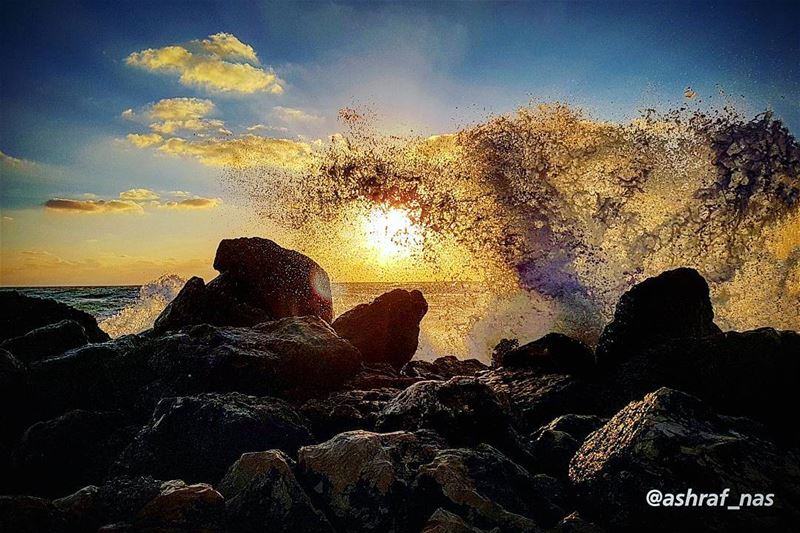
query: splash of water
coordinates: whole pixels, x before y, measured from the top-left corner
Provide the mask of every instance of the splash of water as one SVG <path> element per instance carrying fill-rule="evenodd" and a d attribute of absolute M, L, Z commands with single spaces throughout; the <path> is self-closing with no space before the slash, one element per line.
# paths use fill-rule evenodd
<path fill-rule="evenodd" d="M 287 175 L 268 168 L 232 171 L 231 178 L 263 216 L 305 234 L 309 240 L 375 207 L 404 209 L 423 233 L 420 261 L 441 262 L 441 240 L 454 240 L 481 269 L 485 280 L 504 300 L 505 316 L 527 315 L 530 320 L 593 342 L 621 293 L 644 278 L 681 265 L 697 268 L 710 282 L 719 323 L 724 327 L 741 329 L 764 325 L 800 330 L 800 148 L 791 133 L 768 112 L 748 121 L 728 108 L 712 113 L 680 110 L 662 114 L 649 110 L 629 123 L 596 122 L 568 106 L 558 104 L 526 107 L 448 135 L 426 138 L 407 138 L 379 135 L 360 114 L 348 109 L 340 115 L 349 129 L 312 158 L 305 172 Z M 472 333 L 501 330 L 496 305 L 491 305 Z M 530 296 L 514 296 L 520 289 Z"/>
<path fill-rule="evenodd" d="M 173 300 L 187 280 L 175 274 L 166 274 L 141 286 L 137 300 L 114 315 L 100 322 L 99 326 L 112 337 L 118 337 L 122 335 L 139 333 L 151 327 L 158 316 L 168 303 Z"/>

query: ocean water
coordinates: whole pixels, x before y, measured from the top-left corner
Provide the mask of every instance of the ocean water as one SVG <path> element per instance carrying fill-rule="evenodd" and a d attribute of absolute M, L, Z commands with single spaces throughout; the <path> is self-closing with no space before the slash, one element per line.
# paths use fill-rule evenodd
<path fill-rule="evenodd" d="M 395 288 L 422 290 L 430 309 L 421 324 L 420 345 L 415 358 L 428 360 L 445 355 L 455 355 L 462 358 L 471 357 L 488 360 L 492 347 L 502 336 L 518 336 L 519 330 L 508 325 L 527 321 L 524 315 L 514 317 L 514 311 L 498 313 L 498 309 L 512 309 L 507 300 L 502 303 L 479 284 L 456 282 L 423 282 L 419 283 L 336 283 L 332 285 L 334 314 L 338 315 L 361 303 L 368 303 L 378 296 Z M 174 275 L 168 275 L 141 286 L 55 287 L 15 288 L 20 292 L 33 296 L 58 300 L 95 316 L 101 327 L 113 337 L 142 331 L 150 327 L 157 316 L 182 287 L 184 280 Z"/>

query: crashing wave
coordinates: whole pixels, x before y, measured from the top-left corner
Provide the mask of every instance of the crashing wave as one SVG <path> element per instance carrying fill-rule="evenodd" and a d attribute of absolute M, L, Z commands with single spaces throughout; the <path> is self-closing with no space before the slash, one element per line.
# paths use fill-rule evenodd
<path fill-rule="evenodd" d="M 168 303 L 173 300 L 185 283 L 185 279 L 175 274 L 166 274 L 141 286 L 137 300 L 117 313 L 100 322 L 99 326 L 112 337 L 118 337 L 123 335 L 139 333 L 151 327 L 158 316 Z"/>

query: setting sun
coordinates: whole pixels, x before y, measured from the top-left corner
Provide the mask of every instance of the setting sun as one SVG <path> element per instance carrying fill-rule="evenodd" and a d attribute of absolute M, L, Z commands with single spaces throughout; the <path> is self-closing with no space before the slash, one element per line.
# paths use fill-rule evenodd
<path fill-rule="evenodd" d="M 408 257 L 419 251 L 423 241 L 421 228 L 411 220 L 409 213 L 406 209 L 398 208 L 374 207 L 365 219 L 364 228 L 365 239 L 369 248 L 373 250 L 381 261 L 395 260 Z"/>

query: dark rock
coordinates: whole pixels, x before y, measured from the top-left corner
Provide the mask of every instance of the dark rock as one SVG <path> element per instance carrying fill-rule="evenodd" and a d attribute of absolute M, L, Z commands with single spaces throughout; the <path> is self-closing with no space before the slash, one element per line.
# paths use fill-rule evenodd
<path fill-rule="evenodd" d="M 550 530 L 550 533 L 604 533 L 604 530 L 592 523 L 585 521 L 578 512 L 574 512 L 563 518 L 555 527 Z"/>
<path fill-rule="evenodd" d="M 192 278 L 156 320 L 154 328 L 158 331 L 174 330 L 189 325 L 206 323 L 221 326 L 250 326 L 265 321 L 294 316 L 316 316 L 327 322 L 332 321 L 332 302 L 328 275 L 317 263 L 299 252 L 282 248 L 271 240 L 260 238 L 223 239 L 219 244 L 213 266 L 221 274 L 206 285 L 201 278 Z"/>
<path fill-rule="evenodd" d="M 24 335 L 6 340 L 0 346 L 12 353 L 19 359 L 26 362 L 38 360 L 65 352 L 70 349 L 88 344 L 89 340 L 82 325 L 73 320 L 63 320 L 56 323 L 40 327 L 30 331 Z"/>
<path fill-rule="evenodd" d="M 116 413 L 73 410 L 55 419 L 37 423 L 28 428 L 13 455 L 12 465 L 19 492 L 44 496 L 54 496 L 66 494 L 91 483 L 98 483 L 104 479 L 110 466 L 133 437 L 136 428 L 127 427 L 124 419 Z"/>
<path fill-rule="evenodd" d="M 440 507 L 464 517 L 471 523 L 482 528 L 499 527 L 501 531 L 538 531 L 538 526 L 547 527 L 556 523 L 564 514 L 565 494 L 559 482 L 547 476 L 533 476 L 490 445 L 482 444 L 475 449 L 449 449 L 440 451 L 432 461 L 421 468 L 414 484 L 414 497 L 419 512 Z"/>
<path fill-rule="evenodd" d="M 590 518 L 614 531 L 691 531 L 702 523 L 704 531 L 791 531 L 800 528 L 800 458 L 796 450 L 780 450 L 760 436 L 742 432 L 742 424 L 732 425 L 730 421 L 714 414 L 698 398 L 670 389 L 662 388 L 628 405 L 585 441 L 570 463 L 569 476 L 582 504 L 580 508 Z M 646 493 L 654 489 L 673 494 L 684 493 L 690 488 L 694 493 L 720 494 L 726 487 L 731 490 L 725 505 L 737 505 L 741 494 L 775 494 L 773 507 L 744 507 L 734 512 L 724 508 L 697 506 L 686 512 L 666 506 L 651 507 L 646 504 Z"/>
<path fill-rule="evenodd" d="M 163 483 L 159 495 L 145 505 L 139 512 L 134 520 L 133 525 L 136 531 L 165 533 L 182 531 L 211 533 L 224 531 L 224 516 L 225 502 L 223 497 L 208 484 L 201 483 L 188 485 L 182 481 L 171 481 Z"/>
<path fill-rule="evenodd" d="M 370 431 L 375 431 L 377 418 L 386 404 L 398 394 L 398 390 L 393 388 L 379 388 L 371 390 L 353 390 L 333 393 L 324 398 L 316 399 L 310 399 L 301 406 L 300 411 L 310 420 L 313 434 L 320 440 L 326 440 L 339 433 L 359 429 Z"/>
<path fill-rule="evenodd" d="M 557 418 L 534 433 L 531 439 L 530 452 L 533 457 L 533 470 L 554 476 L 560 479 L 567 479 L 569 462 L 588 434 L 603 425 L 608 420 L 596 416 L 588 415 L 577 415 L 569 414 Z"/>
<path fill-rule="evenodd" d="M 535 341 L 506 351 L 495 351 L 492 363 L 492 367 L 523 368 L 537 370 L 543 373 L 582 374 L 592 371 L 594 367 L 594 356 L 591 350 L 581 342 L 559 333 L 550 333 Z"/>
<path fill-rule="evenodd" d="M 64 518 L 60 511 L 48 500 L 30 496 L 0 496 L 0 531 L 18 533 L 61 533 L 67 531 Z"/>
<path fill-rule="evenodd" d="M 314 507 L 293 473 L 294 461 L 278 449 L 244 454 L 231 466 L 219 486 L 219 492 L 226 498 L 226 530 L 237 532 L 270 531 L 291 533 L 296 532 L 326 532 L 333 533 L 333 528 L 323 514 Z"/>
<path fill-rule="evenodd" d="M 398 369 L 410 361 L 418 347 L 419 323 L 427 312 L 428 305 L 420 290 L 409 291 L 396 289 L 377 297 L 371 304 L 361 304 L 339 316 L 332 324 L 337 333 L 358 348 L 367 363 L 388 363 Z"/>
<path fill-rule="evenodd" d="M 183 479 L 189 482 L 202 481 L 216 483 L 235 460 L 246 452 L 273 448 L 295 453 L 300 446 L 312 442 L 307 420 L 286 402 L 270 397 L 259 398 L 236 393 L 208 393 L 189 397 L 167 398 L 159 402 L 148 425 L 143 428 L 134 441 L 123 453 L 117 466 L 120 473 L 131 475 L 151 475 L 164 479 Z"/>
<path fill-rule="evenodd" d="M 613 321 L 605 327 L 598 342 L 596 353 L 598 364 L 604 367 L 614 366 L 642 349 L 673 339 L 700 337 L 721 332 L 713 322 L 714 313 L 709 296 L 709 289 L 705 280 L 695 269 L 679 268 L 648 279 L 638 284 L 622 295 L 617 305 Z"/>
<path fill-rule="evenodd" d="M 422 379 L 415 377 L 408 377 L 402 374 L 394 367 L 387 363 L 368 363 L 363 365 L 361 370 L 351 379 L 342 386 L 347 389 L 358 390 L 369 390 L 381 388 L 393 388 L 399 390 L 404 389 Z"/>
<path fill-rule="evenodd" d="M 398 432 L 381 434 L 362 431 L 354 431 L 340 434 L 321 444 L 301 448 L 298 457 L 298 468 L 302 481 L 323 504 L 327 515 L 337 530 L 387 532 L 410 531 L 414 529 L 409 521 L 411 484 L 420 466 L 431 461 L 444 443 L 432 432 Z M 425 518 L 430 515 L 430 511 L 419 521 L 418 530 Z"/>
<path fill-rule="evenodd" d="M 557 431 L 567 433 L 580 442 L 583 442 L 589 434 L 596 430 L 606 423 L 609 419 L 591 415 L 587 415 L 565 414 L 554 419 L 549 423 L 538 430 L 537 434 L 546 431 Z"/>
<path fill-rule="evenodd" d="M 479 529 L 469 524 L 461 517 L 451 512 L 438 508 L 430 517 L 423 527 L 421 533 L 486 533 L 487 530 Z"/>
<path fill-rule="evenodd" d="M 0 434 L 0 493 L 11 493 L 13 485 L 10 472 L 10 459 L 11 451 L 18 442 L 30 419 L 22 406 L 31 402 L 28 393 L 28 375 L 26 367 L 10 353 L 0 348 L 0 423 L 2 427 Z"/>
<path fill-rule="evenodd" d="M 54 300 L 31 297 L 22 294 L 16 291 L 0 291 L 0 341 L 22 336 L 35 329 L 65 320 L 72 320 L 81 324 L 90 342 L 103 342 L 109 340 L 109 336 L 99 328 L 95 318 L 89 314 Z"/>
<path fill-rule="evenodd" d="M 458 376 L 473 376 L 479 372 L 489 369 L 487 366 L 476 359 L 467 359 L 463 360 L 453 356 L 444 356 L 431 361 L 413 360 L 408 362 L 401 370 L 401 375 L 428 380 L 446 380 Z"/>

